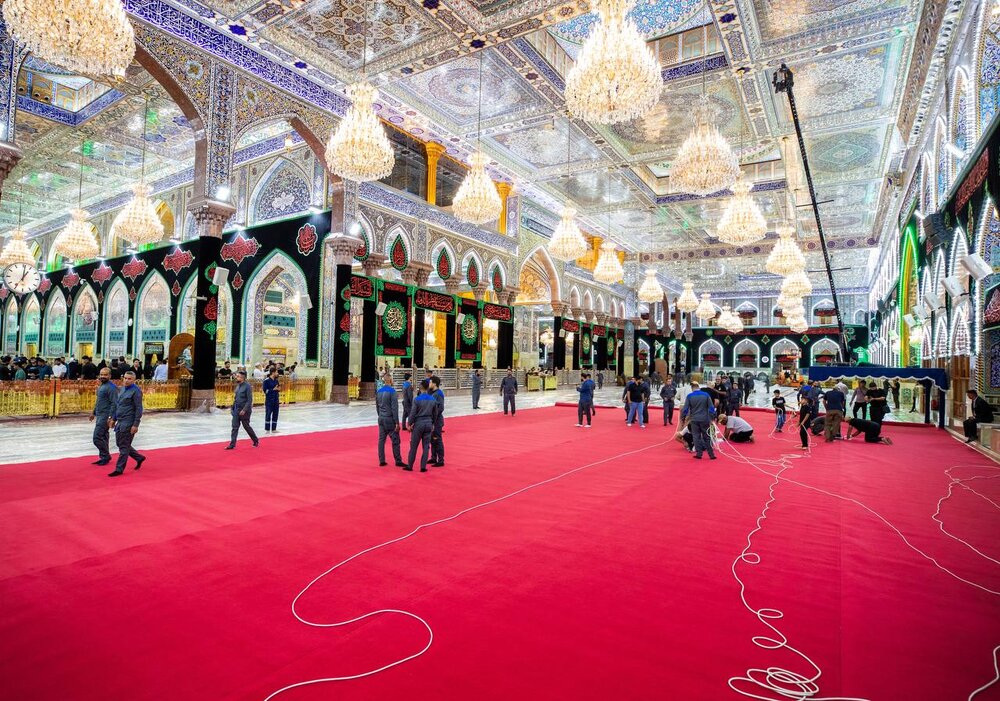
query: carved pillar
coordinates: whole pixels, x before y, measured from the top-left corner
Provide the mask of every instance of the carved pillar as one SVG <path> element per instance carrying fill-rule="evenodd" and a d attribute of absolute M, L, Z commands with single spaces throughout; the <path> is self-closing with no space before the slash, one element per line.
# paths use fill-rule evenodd
<path fill-rule="evenodd" d="M 207 156 L 204 173 L 195 172 L 195 197 L 201 196 L 229 200 L 235 194 L 233 190 L 236 184 L 232 182 L 233 137 L 233 125 L 235 121 L 236 97 L 236 71 L 222 62 L 211 62 L 210 102 L 212 106 L 207 127 Z M 220 188 L 228 188 L 231 193 L 224 198 Z"/>
<path fill-rule="evenodd" d="M 193 203 L 188 207 L 194 218 L 199 239 L 197 257 L 196 308 L 193 358 L 191 408 L 211 408 L 215 406 L 215 371 L 217 351 L 217 331 L 219 310 L 218 301 L 218 288 L 213 281 L 214 270 L 220 265 L 221 237 L 223 227 L 235 211 L 234 207 L 227 203 L 202 199 Z M 139 353 L 141 348 L 132 351 Z"/>
<path fill-rule="evenodd" d="M 478 285 L 472 289 L 473 295 L 477 301 L 482 301 L 490 288 L 490 284 L 483 282 Z"/>
<path fill-rule="evenodd" d="M 553 332 L 554 336 L 553 347 L 553 368 L 558 370 L 565 368 L 566 352 L 566 346 L 565 337 L 562 331 L 562 325 L 563 317 L 569 308 L 567 304 L 559 302 L 553 302 L 551 306 L 553 310 L 554 320 Z"/>
<path fill-rule="evenodd" d="M 593 323 L 596 317 L 596 313 L 591 310 L 584 310 L 583 313 L 585 319 L 587 323 Z"/>
<path fill-rule="evenodd" d="M 333 324 L 332 383 L 330 397 L 330 403 L 349 404 L 348 381 L 350 361 L 350 281 L 354 256 L 362 240 L 341 234 L 328 238 L 328 244 L 335 263 L 335 275 L 333 289 L 333 303 L 334 307 Z"/>
<path fill-rule="evenodd" d="M 420 369 L 424 364 L 425 322 L 425 310 L 414 306 L 413 311 L 413 317 L 411 326 L 413 354 L 411 358 L 411 367 Z M 408 285 L 419 287 L 426 286 L 432 268 L 430 264 L 418 262 L 411 260 L 407 267 L 402 272 L 404 282 Z"/>
<path fill-rule="evenodd" d="M 495 184 L 502 203 L 502 209 L 498 224 L 498 232 L 501 234 L 507 234 L 508 198 L 513 188 L 511 183 L 501 181 Z"/>
<path fill-rule="evenodd" d="M 436 206 L 437 165 L 440 158 L 446 151 L 446 147 L 440 144 L 433 142 L 426 142 L 425 147 L 427 162 L 427 202 Z"/>
<path fill-rule="evenodd" d="M 378 366 L 375 352 L 379 319 L 376 313 L 377 301 L 371 300 L 364 300 L 363 305 L 362 330 L 362 351 L 359 399 L 374 399 L 378 375 Z M 377 279 L 386 259 L 386 255 L 371 253 L 363 264 L 364 273 L 370 278 Z"/>

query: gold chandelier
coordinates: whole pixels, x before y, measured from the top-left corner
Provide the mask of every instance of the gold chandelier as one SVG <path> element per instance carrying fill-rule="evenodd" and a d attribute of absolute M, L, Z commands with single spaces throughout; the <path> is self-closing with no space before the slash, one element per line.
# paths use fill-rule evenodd
<path fill-rule="evenodd" d="M 765 264 L 765 268 L 768 272 L 778 275 L 786 276 L 794 272 L 805 270 L 806 266 L 805 258 L 795 239 L 796 229 L 791 224 L 785 223 L 777 227 L 779 238 L 772 249 Z"/>
<path fill-rule="evenodd" d="M 719 327 L 729 330 L 733 323 L 733 315 L 729 304 L 724 304 L 718 317 L 717 324 Z"/>
<path fill-rule="evenodd" d="M 477 149 L 470 158 L 470 168 L 454 197 L 452 210 L 456 217 L 463 221 L 479 225 L 498 219 L 503 209 L 503 204 L 493 182 L 484 169 L 488 158 L 482 151 L 481 132 L 482 110 L 482 80 L 484 51 L 479 52 L 479 71 L 477 133 Z"/>
<path fill-rule="evenodd" d="M 706 323 L 715 318 L 717 313 L 714 305 L 711 301 L 711 297 L 710 293 L 702 293 L 701 300 L 694 313 L 697 318 Z"/>
<path fill-rule="evenodd" d="M 7 242 L 0 254 L 0 272 L 8 267 L 17 263 L 23 263 L 35 268 L 36 262 L 26 243 L 26 233 L 19 227 L 13 230 L 9 235 Z"/>
<path fill-rule="evenodd" d="M 787 317 L 788 315 L 787 310 L 803 304 L 802 303 L 802 298 L 797 296 L 791 295 L 783 291 L 777 298 L 777 303 L 778 307 L 782 312 L 783 316 Z"/>
<path fill-rule="evenodd" d="M 151 189 L 144 181 L 148 122 L 149 118 L 149 103 L 147 98 L 144 109 L 142 162 L 139 182 L 132 187 L 134 197 L 115 219 L 111 228 L 112 237 L 119 236 L 136 247 L 157 242 L 163 239 L 164 227 L 149 197 Z"/>
<path fill-rule="evenodd" d="M 783 284 L 782 282 L 781 292 L 793 296 L 802 298 L 812 293 L 812 284 L 806 272 L 803 270 L 792 273 L 785 277 Z"/>
<path fill-rule="evenodd" d="M 670 176 L 671 187 L 674 191 L 700 195 L 707 195 L 730 188 L 734 183 L 739 173 L 738 161 L 729 144 L 712 120 L 712 109 L 707 96 L 703 94 L 695 110 L 696 126 L 681 147 L 671 167 Z"/>
<path fill-rule="evenodd" d="M 809 324 L 802 316 L 797 318 L 788 320 L 789 329 L 795 333 L 805 333 L 809 328 Z"/>
<path fill-rule="evenodd" d="M 376 181 L 391 175 L 394 163 L 394 151 L 383 126 L 374 110 L 374 102 L 378 94 L 378 90 L 365 80 L 347 87 L 347 96 L 351 103 L 344 118 L 330 138 L 325 153 L 326 162 L 331 171 L 340 177 L 358 182 Z"/>
<path fill-rule="evenodd" d="M 787 307 L 782 307 L 783 314 L 786 320 L 803 319 L 805 318 L 805 307 L 800 299 L 797 304 L 793 304 Z"/>
<path fill-rule="evenodd" d="M 744 246 L 765 238 L 767 228 L 766 221 L 758 205 L 750 193 L 752 187 L 741 172 L 733 187 L 734 195 L 729 201 L 718 225 L 717 234 L 720 241 L 731 245 Z"/>
<path fill-rule="evenodd" d="M 601 246 L 599 256 L 593 272 L 594 279 L 605 284 L 613 284 L 621 281 L 624 275 L 624 271 L 613 243 L 609 241 L 605 241 Z"/>
<path fill-rule="evenodd" d="M 645 272 L 645 278 L 638 291 L 638 297 L 640 301 L 650 304 L 663 301 L 664 294 L 663 289 L 658 280 L 655 269 L 649 268 Z"/>
<path fill-rule="evenodd" d="M 661 67 L 628 15 L 636 0 L 597 0 L 597 9 L 600 19 L 581 49 L 566 79 L 565 98 L 568 107 L 574 115 L 589 122 L 609 124 L 632 120 L 642 116 L 657 104 L 662 87 Z"/>
<path fill-rule="evenodd" d="M 25 45 L 28 50 L 43 60 L 74 72 L 92 76 L 106 76 L 123 77 L 135 54 L 134 32 L 120 0 L 6 0 L 3 4 L 3 17 L 11 34 Z"/>
<path fill-rule="evenodd" d="M 89 212 L 79 208 L 75 208 L 70 211 L 71 218 L 68 224 L 57 236 L 53 244 L 56 253 L 69 260 L 75 262 L 96 258 L 100 253 L 100 247 L 93 233 L 92 225 L 88 222 Z"/>
<path fill-rule="evenodd" d="M 686 313 L 694 312 L 698 306 L 698 300 L 693 290 L 693 283 L 689 282 L 685 282 L 683 286 L 683 291 L 677 301 L 677 308 Z"/>
<path fill-rule="evenodd" d="M 576 210 L 567 205 L 560 211 L 560 221 L 548 245 L 548 251 L 553 257 L 566 262 L 576 260 L 587 253 L 588 247 L 580 230 L 575 221 Z"/>

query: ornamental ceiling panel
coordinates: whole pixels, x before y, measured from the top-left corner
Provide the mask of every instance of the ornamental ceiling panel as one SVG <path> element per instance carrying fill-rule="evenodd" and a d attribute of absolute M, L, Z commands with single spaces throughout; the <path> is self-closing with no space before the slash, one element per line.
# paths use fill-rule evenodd
<path fill-rule="evenodd" d="M 876 21 L 886 16 L 898 16 L 900 20 L 906 18 L 909 0 L 780 0 L 753 0 L 753 7 L 763 43 L 772 43 L 805 34 L 821 35 L 831 33 L 843 36 L 868 31 Z"/>
<path fill-rule="evenodd" d="M 639 32 L 648 40 L 659 38 L 666 34 L 682 30 L 693 20 L 705 25 L 706 9 L 703 0 L 642 0 L 635 5 L 629 13 Z M 597 12 L 591 12 L 551 27 L 549 31 L 556 39 L 571 45 L 581 46 L 598 22 Z M 706 18 L 711 21 L 710 15 Z"/>
<path fill-rule="evenodd" d="M 881 169 L 883 153 L 887 130 L 885 126 L 876 126 L 862 129 L 849 130 L 806 137 L 806 146 L 812 172 L 815 180 L 820 183 L 852 181 L 879 178 Z"/>
<path fill-rule="evenodd" d="M 569 139 L 570 146 L 567 151 L 567 133 L 569 129 L 569 120 L 546 115 L 537 124 L 495 135 L 484 140 L 488 143 L 494 145 L 504 153 L 526 167 L 541 168 L 564 165 L 567 161 L 572 164 L 598 160 L 604 154 L 574 126 Z"/>

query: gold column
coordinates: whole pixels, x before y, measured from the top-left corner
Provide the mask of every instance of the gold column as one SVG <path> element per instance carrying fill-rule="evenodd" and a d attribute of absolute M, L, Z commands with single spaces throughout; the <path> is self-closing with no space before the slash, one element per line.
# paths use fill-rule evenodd
<path fill-rule="evenodd" d="M 498 224 L 498 232 L 501 234 L 507 234 L 507 229 L 508 199 L 512 190 L 512 184 L 502 181 L 495 184 L 497 190 L 500 196 L 502 203 L 502 209 Z"/>
<path fill-rule="evenodd" d="M 439 159 L 446 151 L 446 147 L 440 144 L 433 142 L 426 142 L 425 148 L 427 159 L 427 202 L 436 206 L 437 166 Z"/>

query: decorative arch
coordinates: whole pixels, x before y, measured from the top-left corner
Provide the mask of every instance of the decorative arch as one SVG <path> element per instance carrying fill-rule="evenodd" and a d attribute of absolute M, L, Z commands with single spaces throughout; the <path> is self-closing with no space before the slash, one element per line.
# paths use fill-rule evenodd
<path fill-rule="evenodd" d="M 611 309 L 610 313 L 613 318 L 620 318 L 618 302 L 616 298 L 612 298 L 611 303 Z"/>
<path fill-rule="evenodd" d="M 594 307 L 594 303 L 593 296 L 589 289 L 585 291 L 583 297 L 583 309 L 586 310 L 593 311 Z"/>
<path fill-rule="evenodd" d="M 230 359 L 231 354 L 231 331 L 233 327 L 233 320 L 234 308 L 232 291 L 229 283 L 219 286 L 218 295 L 218 312 L 216 333 L 217 349 L 216 355 L 218 360 Z M 197 276 L 191 276 L 179 295 L 178 305 L 176 315 L 176 325 L 177 333 L 185 333 L 195 336 Z"/>
<path fill-rule="evenodd" d="M 569 299 L 569 303 L 572 308 L 580 308 L 581 304 L 581 295 L 579 290 L 577 286 L 573 285 L 570 289 Z"/>
<path fill-rule="evenodd" d="M 105 358 L 110 358 L 124 356 L 127 352 L 127 341 L 129 310 L 128 290 L 121 278 L 116 277 L 108 289 L 103 307 L 104 320 L 103 325 L 102 353 Z"/>
<path fill-rule="evenodd" d="M 85 343 L 91 343 L 97 346 L 98 306 L 97 296 L 89 284 L 85 283 L 77 293 L 73 306 L 71 319 L 72 323 L 72 329 L 70 339 L 70 349 L 74 351 L 78 344 Z"/>
<path fill-rule="evenodd" d="M 975 75 L 978 91 L 976 140 L 983 134 L 1000 108 L 1000 43 L 1000 19 L 992 16 L 993 2 L 981 2 L 976 46 Z"/>
<path fill-rule="evenodd" d="M 398 271 L 405 269 L 408 265 L 411 258 L 412 247 L 408 236 L 403 227 L 396 225 L 386 234 L 385 245 L 385 254 L 392 268 Z"/>
<path fill-rule="evenodd" d="M 357 213 L 357 217 L 351 227 L 350 234 L 360 239 L 362 243 L 355 253 L 354 259 L 359 262 L 364 262 L 371 255 L 374 239 L 374 228 L 364 213 L 359 210 Z"/>
<path fill-rule="evenodd" d="M 835 359 L 840 357 L 840 348 L 838 344 L 830 339 L 824 338 L 812 344 L 810 351 L 810 358 L 814 364 L 820 355 L 826 356 L 832 353 Z"/>
<path fill-rule="evenodd" d="M 822 309 L 830 309 L 834 308 L 834 304 L 832 300 L 825 298 L 811 305 L 810 315 L 814 324 L 821 324 L 821 316 L 817 314 L 817 310 Z"/>
<path fill-rule="evenodd" d="M 504 267 L 498 259 L 494 258 L 489 265 L 489 281 L 491 289 L 496 293 L 502 292 L 506 287 L 506 271 Z"/>
<path fill-rule="evenodd" d="M 801 350 L 797 343 L 787 338 L 781 338 L 772 345 L 771 350 L 771 354 L 775 360 L 780 355 L 786 355 L 798 357 L 801 355 Z"/>
<path fill-rule="evenodd" d="M 723 349 L 722 344 L 713 339 L 705 340 L 698 348 L 699 367 L 722 367 Z"/>
<path fill-rule="evenodd" d="M 253 224 L 280 219 L 307 211 L 311 205 L 312 197 L 312 187 L 310 178 L 298 165 L 284 157 L 278 157 L 268 168 L 258 181 L 250 198 L 250 223 Z"/>
<path fill-rule="evenodd" d="M 456 274 L 456 254 L 450 243 L 446 240 L 442 239 L 435 243 L 432 249 L 432 254 L 431 261 L 434 267 L 432 275 L 443 281 L 451 279 Z"/>
<path fill-rule="evenodd" d="M 969 321 L 969 306 L 967 301 L 959 304 L 953 313 L 952 323 L 950 337 L 950 346 L 951 354 L 955 356 L 967 356 L 972 354 L 972 331 Z"/>
<path fill-rule="evenodd" d="M 958 277 L 963 283 L 963 288 L 968 289 L 970 275 L 966 269 L 960 262 L 963 257 L 969 254 L 968 240 L 965 232 L 961 226 L 956 226 L 954 234 L 950 245 L 951 250 L 950 263 L 948 268 L 950 276 Z"/>
<path fill-rule="evenodd" d="M 37 350 L 40 346 L 41 332 L 41 312 L 40 299 L 36 293 L 32 293 L 23 303 L 23 309 L 21 317 L 21 333 L 23 352 L 30 355 L 28 346 L 33 344 Z"/>
<path fill-rule="evenodd" d="M 949 358 L 949 331 L 946 316 L 942 313 L 937 320 L 934 331 L 934 345 L 935 351 L 934 355 L 938 358 Z"/>
<path fill-rule="evenodd" d="M 47 356 L 63 355 L 65 352 L 68 321 L 68 312 L 67 301 L 61 290 L 57 288 L 50 293 L 45 312 L 45 327 L 43 347 L 43 354 Z"/>
<path fill-rule="evenodd" d="M 250 133 L 270 126 L 279 122 L 284 122 L 292 129 L 311 150 L 319 162 L 325 163 L 325 143 L 303 119 L 298 113 L 288 112 L 277 115 L 272 115 L 247 125 L 239 130 L 234 136 L 233 143 L 237 143 L 241 138 Z"/>
<path fill-rule="evenodd" d="M 759 367 L 761 354 L 760 346 L 756 343 L 748 338 L 744 338 L 735 344 L 733 350 L 736 367 Z"/>
<path fill-rule="evenodd" d="M 135 315 L 133 327 L 133 354 L 137 356 L 142 355 L 144 343 L 169 343 L 171 310 L 172 300 L 170 290 L 165 278 L 156 270 L 146 276 L 136 296 Z"/>
<path fill-rule="evenodd" d="M 531 293 L 525 283 L 525 277 L 527 270 L 532 272 L 539 285 L 547 287 L 549 296 L 548 301 L 552 303 L 561 303 L 562 297 L 562 292 L 560 280 L 554 264 L 544 246 L 540 245 L 534 248 L 524 260 L 521 266 L 519 277 L 521 291 L 518 295 L 518 301 L 530 300 Z M 532 300 L 537 302 L 542 300 Z"/>
<path fill-rule="evenodd" d="M 306 278 L 300 267 L 290 258 L 278 249 L 270 253 L 257 267 L 251 275 L 247 283 L 243 299 L 243 334 L 240 361 L 245 364 L 252 362 L 255 339 L 262 338 L 265 306 L 264 294 L 273 282 L 280 276 L 284 275 L 300 298 L 308 298 L 308 290 Z M 298 344 L 298 360 L 304 363 L 306 359 L 306 343 L 308 331 L 308 313 L 301 313 L 296 316 L 296 329 Z"/>
<path fill-rule="evenodd" d="M 484 268 L 481 260 L 478 254 L 474 251 L 469 251 L 464 258 L 461 266 L 463 281 L 471 288 L 477 287 L 481 283 Z"/>
<path fill-rule="evenodd" d="M 865 325 L 867 317 L 866 318 L 867 312 L 863 309 L 858 309 L 854 311 L 853 319 L 853 323 L 857 325 Z"/>
<path fill-rule="evenodd" d="M 944 280 L 947 275 L 944 253 L 939 249 L 936 254 L 934 264 L 932 276 L 932 288 L 942 299 L 946 299 L 946 291 L 944 285 Z"/>
<path fill-rule="evenodd" d="M 607 305 L 603 293 L 599 292 L 596 297 L 595 301 L 596 307 L 597 312 L 602 314 L 607 312 Z"/>
<path fill-rule="evenodd" d="M 18 352 L 19 313 L 17 301 L 15 295 L 9 295 L 4 308 L 3 331 L 4 329 L 3 344 L 4 354 L 12 355 Z"/>

